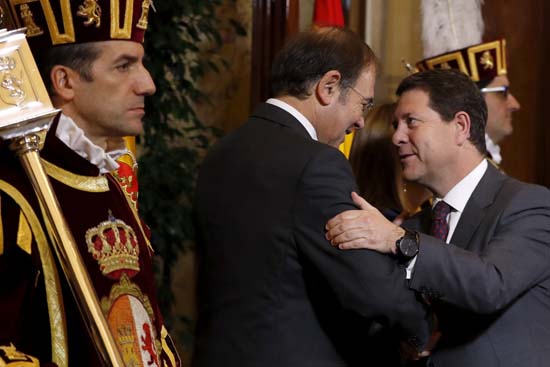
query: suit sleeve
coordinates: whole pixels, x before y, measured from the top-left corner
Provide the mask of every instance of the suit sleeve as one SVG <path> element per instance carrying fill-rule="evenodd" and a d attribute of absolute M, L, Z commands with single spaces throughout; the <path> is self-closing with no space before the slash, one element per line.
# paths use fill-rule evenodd
<path fill-rule="evenodd" d="M 388 325 L 400 327 L 409 338 L 420 347 L 428 340 L 431 330 L 430 323 L 431 317 L 426 309 L 417 299 L 415 293 L 408 288 L 405 277 L 405 271 L 392 257 L 367 250 L 342 251 L 332 247 L 325 237 L 325 225 L 328 219 L 345 210 L 357 209 L 351 200 L 351 193 L 355 188 L 355 181 L 348 163 L 343 155 L 335 149 L 325 149 L 313 157 L 304 169 L 295 200 L 294 221 L 295 239 L 299 252 L 323 278 L 331 289 L 343 309 L 354 311 L 366 318 L 383 319 Z"/>
<path fill-rule="evenodd" d="M 528 290 L 550 277 L 550 192 L 541 186 L 524 185 L 521 189 L 514 192 L 507 192 L 506 204 L 501 206 L 497 203 L 491 212 L 483 220 L 473 238 L 478 242 L 481 235 L 486 243 L 479 254 L 465 250 L 453 245 L 446 245 L 439 240 L 427 235 L 420 234 L 420 248 L 411 282 L 412 288 L 448 303 L 477 313 L 488 314 L 496 312 L 506 307 Z"/>

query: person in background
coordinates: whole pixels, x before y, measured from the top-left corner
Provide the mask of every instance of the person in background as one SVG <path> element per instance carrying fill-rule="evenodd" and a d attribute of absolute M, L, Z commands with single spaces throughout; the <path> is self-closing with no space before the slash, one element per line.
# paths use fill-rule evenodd
<path fill-rule="evenodd" d="M 137 197 L 118 173 L 118 158 L 126 152 L 123 137 L 141 133 L 145 98 L 155 92 L 155 84 L 143 64 L 144 52 L 142 43 L 147 26 L 149 1 L 124 2 L 103 0 L 59 2 L 49 1 L 23 2 L 10 0 L 10 10 L 18 26 L 27 26 L 27 38 L 54 106 L 61 110 L 53 120 L 47 133 L 41 153 L 42 162 L 49 178 L 122 358 L 127 366 L 179 366 L 181 361 L 166 329 L 158 306 L 152 262 L 154 251 L 150 241 L 148 228 L 141 222 L 137 212 Z M 43 366 L 101 366 L 102 362 L 58 263 L 53 258 L 52 235 L 31 185 L 18 161 L 4 143 L 0 155 L 0 365 L 18 365 L 24 361 Z"/>
<path fill-rule="evenodd" d="M 399 99 L 395 114 L 395 131 L 393 138 L 406 179 L 422 184 L 434 193 L 433 209 L 424 210 L 398 227 L 354 193 L 354 201 L 363 209 L 341 213 L 327 223 L 327 236 L 339 249 L 366 248 L 400 258 L 408 264 L 407 275 L 410 288 L 420 292 L 436 313 L 441 338 L 426 362 L 429 367 L 479 367 L 546 366 L 550 358 L 550 303 L 550 241 L 550 191 L 544 187 L 521 182 L 505 175 L 486 161 L 484 136 L 487 108 L 482 94 L 468 76 L 457 70 L 430 70 L 411 75 L 403 80 L 396 91 Z"/>
<path fill-rule="evenodd" d="M 416 65 L 419 70 L 441 69 L 457 69 L 468 75 L 476 84 L 483 94 L 488 110 L 488 115 L 485 133 L 487 156 L 491 162 L 499 166 L 502 161 L 499 143 L 513 133 L 512 114 L 520 109 L 519 103 L 510 90 L 510 82 L 507 75 L 506 50 L 506 43 L 504 39 L 472 45 L 462 49 L 449 51 L 443 54 L 421 60 Z"/>
<path fill-rule="evenodd" d="M 431 193 L 426 188 L 413 182 L 408 182 L 403 179 L 397 153 L 391 139 L 394 131 L 393 124 L 395 104 L 391 103 L 374 107 L 366 116 L 365 127 L 355 133 L 349 159 L 359 190 L 359 194 L 372 205 L 381 211 L 391 221 L 397 218 L 404 219 L 420 210 L 421 206 L 431 197 Z"/>

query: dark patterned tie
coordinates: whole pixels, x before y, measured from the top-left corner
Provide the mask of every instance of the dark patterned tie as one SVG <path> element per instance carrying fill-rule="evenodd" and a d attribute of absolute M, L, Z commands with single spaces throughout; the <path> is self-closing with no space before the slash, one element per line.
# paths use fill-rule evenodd
<path fill-rule="evenodd" d="M 435 206 L 433 210 L 432 217 L 432 224 L 430 234 L 435 237 L 444 241 L 446 240 L 449 230 L 449 226 L 447 220 L 447 215 L 451 212 L 451 207 L 445 202 L 441 200 Z"/>

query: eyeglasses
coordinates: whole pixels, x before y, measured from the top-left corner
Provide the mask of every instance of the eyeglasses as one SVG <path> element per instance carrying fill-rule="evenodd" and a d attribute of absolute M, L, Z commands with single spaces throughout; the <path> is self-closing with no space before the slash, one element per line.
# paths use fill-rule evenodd
<path fill-rule="evenodd" d="M 366 114 L 369 110 L 373 108 L 375 104 L 373 98 L 368 98 L 362 95 L 356 88 L 352 87 L 349 88 L 354 91 L 356 93 L 362 98 L 362 103 L 361 101 L 362 106 L 362 110 L 363 114 Z"/>
<path fill-rule="evenodd" d="M 483 93 L 491 93 L 495 92 L 498 93 L 502 93 L 503 97 L 506 99 L 509 93 L 509 86 L 506 86 L 504 85 L 502 86 L 488 87 L 482 88 L 479 90 Z"/>

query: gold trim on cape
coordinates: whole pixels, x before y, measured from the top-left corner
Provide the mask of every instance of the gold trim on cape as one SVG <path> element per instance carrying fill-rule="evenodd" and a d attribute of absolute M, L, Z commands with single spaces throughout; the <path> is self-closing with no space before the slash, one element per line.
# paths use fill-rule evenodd
<path fill-rule="evenodd" d="M 161 330 L 161 339 L 162 349 L 168 358 L 171 364 L 171 366 L 177 366 L 176 362 L 176 358 L 173 353 L 173 352 L 170 348 L 166 342 L 166 338 L 169 337 L 168 332 L 165 327 L 166 326 L 162 325 Z M 179 360 L 179 355 L 178 358 Z"/>
<path fill-rule="evenodd" d="M 126 200 L 134 216 L 136 223 L 139 228 L 146 243 L 151 252 L 151 257 L 155 252 L 143 228 L 143 225 L 140 218 L 137 210 L 133 204 L 133 202 L 130 196 L 125 189 L 112 173 L 108 173 L 116 184 L 121 189 Z"/>
<path fill-rule="evenodd" d="M 19 218 L 19 223 L 17 235 L 17 245 L 24 251 L 28 254 L 31 255 L 32 233 L 30 227 L 22 211 L 21 210 Z"/>
<path fill-rule="evenodd" d="M 92 192 L 96 192 L 96 193 L 109 191 L 109 187 L 107 178 L 103 176 L 86 176 L 78 175 L 63 169 L 41 158 L 41 161 L 47 174 L 58 181 L 68 186 L 81 191 Z"/>
<path fill-rule="evenodd" d="M 5 181 L 0 180 L 0 190 L 6 192 L 19 206 L 27 219 L 35 238 L 37 245 L 43 270 L 51 333 L 52 361 L 60 367 L 68 367 L 68 360 L 67 331 L 62 294 L 59 277 L 55 264 L 54 258 L 39 220 L 31 206 L 19 191 L 13 186 Z"/>
<path fill-rule="evenodd" d="M 1 203 L 1 194 L 0 196 L 0 255 L 2 255 L 4 251 L 4 236 L 2 216 Z"/>

